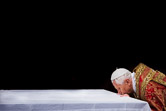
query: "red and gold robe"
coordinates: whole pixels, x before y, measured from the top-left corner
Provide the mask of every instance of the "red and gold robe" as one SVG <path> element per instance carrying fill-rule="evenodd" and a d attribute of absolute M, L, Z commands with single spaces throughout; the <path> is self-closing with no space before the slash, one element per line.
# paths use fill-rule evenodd
<path fill-rule="evenodd" d="M 154 70 L 151 68 L 142 63 L 140 63 L 133 71 L 135 72 L 136 86 L 136 96 L 137 98 L 148 102 L 152 110 L 161 111 L 166 111 L 166 78 L 165 74 L 162 73 L 158 71 Z"/>

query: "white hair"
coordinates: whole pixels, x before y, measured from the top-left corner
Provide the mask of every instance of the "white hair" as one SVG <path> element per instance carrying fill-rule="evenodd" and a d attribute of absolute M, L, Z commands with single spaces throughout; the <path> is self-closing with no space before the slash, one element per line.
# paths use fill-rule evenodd
<path fill-rule="evenodd" d="M 129 73 L 127 73 L 123 75 L 118 78 L 117 78 L 111 81 L 113 82 L 115 80 L 116 84 L 123 84 L 125 79 L 130 79 L 131 77 L 131 73 L 127 72 Z"/>

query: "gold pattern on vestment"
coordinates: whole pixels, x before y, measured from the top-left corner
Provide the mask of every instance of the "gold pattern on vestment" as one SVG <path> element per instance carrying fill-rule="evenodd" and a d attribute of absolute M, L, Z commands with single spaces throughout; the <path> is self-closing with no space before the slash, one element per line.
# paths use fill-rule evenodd
<path fill-rule="evenodd" d="M 134 68 L 133 72 L 137 73 L 135 74 L 136 84 L 136 96 L 137 94 L 136 98 L 141 98 L 139 99 L 145 100 L 144 96 L 145 94 L 145 90 L 148 83 L 152 80 L 165 86 L 166 86 L 166 83 L 163 79 L 166 77 L 165 74 L 161 73 L 162 72 L 156 71 L 142 63 L 141 63 L 135 68 Z M 146 68 L 150 68 L 150 69 L 147 74 L 145 78 L 143 78 L 143 80 L 141 84 L 141 87 L 139 88 L 140 77 L 143 72 L 144 72 Z M 160 73 L 154 78 L 153 78 L 154 76 L 157 72 Z M 141 90 L 140 93 L 141 91 L 141 95 L 139 94 L 139 90 Z"/>
<path fill-rule="evenodd" d="M 146 87 L 149 82 L 149 80 L 150 82 L 155 74 L 155 71 L 152 69 L 150 69 L 150 70 L 146 76 L 143 80 L 142 84 L 141 85 L 141 99 L 144 100 L 145 100 L 144 96 L 145 98 L 144 94 L 145 96 L 145 91 Z"/>
<path fill-rule="evenodd" d="M 136 92 L 137 98 L 141 97 L 139 95 L 139 78 L 142 73 L 146 67 L 144 64 L 140 63 L 136 68 L 134 68 L 133 72 L 137 73 L 135 74 L 136 84 Z"/>
<path fill-rule="evenodd" d="M 154 78 L 153 81 L 154 81 L 165 86 L 166 86 L 166 81 L 162 80 L 166 77 L 165 74 L 161 73 L 163 72 L 157 71 L 156 72 L 160 74 L 156 75 L 158 76 Z"/>

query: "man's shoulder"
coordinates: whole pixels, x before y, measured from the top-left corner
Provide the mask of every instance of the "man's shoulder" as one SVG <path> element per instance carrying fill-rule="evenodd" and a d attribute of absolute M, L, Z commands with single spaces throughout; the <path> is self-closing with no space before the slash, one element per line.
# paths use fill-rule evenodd
<path fill-rule="evenodd" d="M 165 86 L 166 86 L 166 75 L 161 72 L 157 70 L 154 76 L 153 77 L 152 81 L 153 79 L 153 81 Z"/>
<path fill-rule="evenodd" d="M 133 70 L 133 72 L 136 72 L 143 71 L 143 69 L 146 69 L 144 68 L 149 67 L 143 63 L 139 63 Z"/>

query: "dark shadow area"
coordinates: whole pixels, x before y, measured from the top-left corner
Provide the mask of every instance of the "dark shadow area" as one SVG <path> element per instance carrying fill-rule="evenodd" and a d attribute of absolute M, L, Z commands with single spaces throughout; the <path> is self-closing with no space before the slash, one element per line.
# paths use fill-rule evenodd
<path fill-rule="evenodd" d="M 3 75 L 3 81 L 1 81 L 1 89 L 104 89 L 116 92 L 110 80 L 111 75 L 113 71 L 117 68 L 122 68 L 120 67 L 126 68 L 132 71 L 135 66 L 141 62 L 142 62 L 152 68 L 160 71 L 166 74 L 165 65 L 166 67 L 165 59 L 165 55 L 158 55 L 152 56 L 152 54 L 144 53 L 145 54 L 127 53 L 120 53 L 122 52 L 117 53 L 113 51 L 109 50 L 108 52 L 104 51 L 99 53 L 95 52 L 88 52 L 84 51 L 84 53 L 79 51 L 76 53 L 71 52 L 65 53 L 59 55 L 55 53 L 51 54 L 47 53 L 49 55 L 41 55 L 37 53 L 33 55 L 29 55 L 13 56 L 12 58 L 8 58 L 8 62 L 4 65 L 5 69 L 5 73 Z"/>
<path fill-rule="evenodd" d="M 2 63 L 1 72 L 0 89 L 105 89 L 115 91 L 110 80 L 111 75 L 114 70 L 121 67 L 129 69 L 130 71 L 141 62 L 154 69 L 162 72 L 166 74 L 165 36 L 165 32 L 162 18 L 165 17 L 155 16 L 158 19 L 154 19 L 154 16 L 146 17 L 148 14 L 141 16 L 136 15 L 131 17 L 126 16 L 126 13 L 123 14 L 127 17 L 119 16 L 119 12 L 115 14 L 110 13 L 102 14 L 106 11 L 97 11 L 96 16 L 92 17 L 96 11 L 88 13 L 83 14 L 79 12 L 72 15 L 72 11 L 67 9 L 65 13 L 58 10 L 60 15 L 53 14 L 46 11 L 46 16 L 42 12 L 41 16 L 35 18 L 39 13 L 39 11 L 32 16 L 25 13 L 25 18 L 19 12 L 20 17 L 9 16 L 5 24 L 4 28 L 6 41 L 1 41 L 5 44 L 2 45 Z M 70 12 L 66 14 L 68 10 Z M 8 20 L 13 19 L 15 20 Z"/>
<path fill-rule="evenodd" d="M 135 66 L 141 62 L 154 69 L 162 72 L 166 74 L 166 67 L 165 57 L 166 57 L 164 53 L 163 46 L 155 45 L 143 44 L 143 43 L 137 47 L 135 46 L 137 43 L 130 42 L 121 44 L 122 43 L 113 44 L 121 38 L 116 39 L 111 41 L 111 40 L 107 43 L 103 43 L 91 41 L 88 45 L 83 43 L 78 42 L 77 44 L 66 44 L 64 43 L 60 45 L 47 44 L 47 46 L 37 45 L 32 47 L 20 45 L 17 47 L 10 47 L 5 54 L 3 66 L 4 72 L 2 73 L 0 89 L 104 89 L 112 91 L 116 91 L 115 90 L 110 80 L 111 75 L 113 71 L 117 68 L 126 68 L 132 71 Z M 126 46 L 127 43 L 130 46 Z M 21 48 L 20 46 L 25 46 Z M 118 47 L 119 44 L 121 45 Z M 120 40 L 123 41 L 123 39 Z"/>

